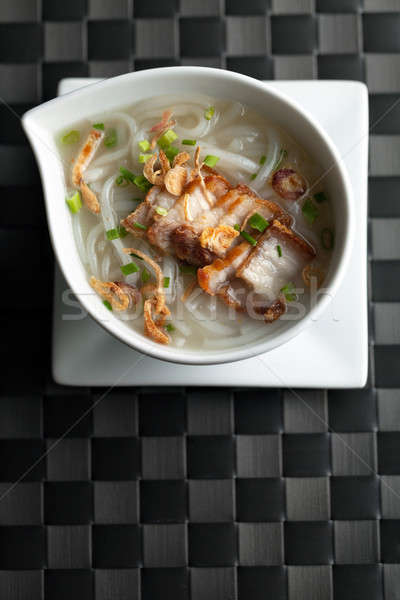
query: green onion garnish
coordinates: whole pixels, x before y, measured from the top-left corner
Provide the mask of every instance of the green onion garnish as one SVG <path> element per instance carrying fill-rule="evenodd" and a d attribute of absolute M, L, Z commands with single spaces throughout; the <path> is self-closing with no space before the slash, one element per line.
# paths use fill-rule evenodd
<path fill-rule="evenodd" d="M 79 191 L 75 191 L 71 196 L 66 198 L 66 202 L 72 214 L 78 213 L 82 206 L 81 196 Z"/>
<path fill-rule="evenodd" d="M 318 209 L 315 205 L 310 198 L 307 198 L 304 203 L 302 208 L 302 212 L 304 217 L 307 221 L 309 224 L 313 224 L 316 218 L 318 217 L 319 213 Z"/>
<path fill-rule="evenodd" d="M 132 262 L 125 265 L 120 266 L 121 271 L 124 275 L 128 275 L 139 271 L 139 269 L 137 265 L 132 260 Z"/>
<path fill-rule="evenodd" d="M 123 177 L 125 176 L 120 175 L 116 178 L 115 183 L 116 185 L 122 187 L 126 187 L 128 184 L 129 186 L 129 181 L 128 181 Z"/>
<path fill-rule="evenodd" d="M 143 230 L 147 230 L 147 226 L 144 225 L 138 222 L 135 222 L 133 223 L 135 227 L 140 229 Z"/>
<path fill-rule="evenodd" d="M 288 282 L 285 286 L 282 287 L 280 291 L 283 293 L 287 301 L 290 302 L 297 300 L 297 296 L 294 292 L 295 287 L 293 283 L 292 282 Z"/>
<path fill-rule="evenodd" d="M 130 256 L 135 257 L 141 260 L 143 260 L 143 258 L 138 255 L 134 253 L 130 253 Z"/>
<path fill-rule="evenodd" d="M 325 193 L 325 192 L 322 191 L 315 194 L 313 195 L 314 199 L 317 203 L 321 203 L 327 201 L 327 197 Z"/>
<path fill-rule="evenodd" d="M 150 272 L 145 268 L 144 267 L 141 273 L 141 279 L 143 283 L 147 283 L 149 281 L 150 277 Z"/>
<path fill-rule="evenodd" d="M 170 284 L 170 277 L 164 277 L 163 282 L 163 286 L 164 288 L 168 288 Z"/>
<path fill-rule="evenodd" d="M 249 225 L 254 229 L 256 229 L 262 233 L 269 226 L 269 222 L 265 219 L 258 213 L 254 213 L 250 218 L 248 221 Z"/>
<path fill-rule="evenodd" d="M 204 160 L 204 164 L 210 167 L 214 167 L 217 163 L 219 161 L 219 157 L 218 157 L 214 155 L 207 155 Z"/>
<path fill-rule="evenodd" d="M 165 327 L 165 328 L 168 332 L 172 332 L 175 331 L 175 327 L 171 324 L 173 323 L 168 323 Z"/>
<path fill-rule="evenodd" d="M 276 248 L 277 248 L 277 252 L 279 257 L 282 257 L 282 250 L 280 245 L 277 245 Z"/>
<path fill-rule="evenodd" d="M 112 307 L 109 301 L 105 300 L 103 300 L 103 303 L 106 308 L 110 311 L 112 311 Z"/>
<path fill-rule="evenodd" d="M 105 136 L 104 141 L 104 145 L 109 148 L 116 146 L 117 142 L 117 133 L 115 129 L 110 129 Z"/>
<path fill-rule="evenodd" d="M 157 141 L 157 144 L 163 149 L 168 147 L 172 142 L 176 140 L 178 136 L 177 135 L 172 129 L 168 129 Z"/>
<path fill-rule="evenodd" d="M 255 173 L 251 175 L 250 179 L 253 180 L 257 177 L 258 173 Z"/>
<path fill-rule="evenodd" d="M 77 130 L 71 130 L 71 131 L 63 135 L 61 139 L 62 143 L 67 145 L 75 143 L 79 141 L 80 137 L 80 132 Z"/>
<path fill-rule="evenodd" d="M 331 229 L 326 228 L 322 230 L 321 235 L 321 242 L 324 249 L 330 250 L 333 248 L 334 244 L 334 234 Z"/>
<path fill-rule="evenodd" d="M 162 207 L 157 206 L 156 208 L 155 206 L 155 211 L 158 215 L 162 216 L 166 216 L 168 214 L 168 210 Z"/>
<path fill-rule="evenodd" d="M 104 123 L 96 123 L 91 126 L 95 129 L 101 130 L 104 130 Z"/>
<path fill-rule="evenodd" d="M 245 231 L 241 231 L 240 233 L 245 240 L 253 246 L 256 246 L 258 241 Z"/>
<path fill-rule="evenodd" d="M 118 226 L 117 228 L 111 229 L 106 231 L 106 236 L 108 240 L 114 240 L 120 238 L 124 238 L 127 234 L 127 233 L 126 229 L 122 226 Z"/>
<path fill-rule="evenodd" d="M 138 145 L 140 149 L 144 152 L 148 152 L 146 151 L 150 149 L 150 143 L 148 140 L 145 140 L 138 142 Z"/>
<path fill-rule="evenodd" d="M 262 155 L 259 161 L 260 166 L 261 165 L 264 165 L 266 161 L 266 155 Z"/>
<path fill-rule="evenodd" d="M 123 177 L 126 181 L 130 183 L 134 183 L 135 175 L 129 170 L 124 167 L 120 167 L 120 172 Z"/>
<path fill-rule="evenodd" d="M 181 273 L 184 274 L 191 274 L 196 275 L 197 273 L 197 267 L 196 267 L 192 265 L 185 264 L 181 264 L 179 267 Z"/>
<path fill-rule="evenodd" d="M 238 224 L 235 224 L 234 227 L 235 230 L 240 232 L 241 228 L 242 227 Z"/>
<path fill-rule="evenodd" d="M 215 112 L 215 107 L 211 106 L 205 111 L 204 116 L 206 120 L 211 120 Z"/>
<path fill-rule="evenodd" d="M 134 177 L 133 182 L 140 190 L 146 193 L 147 193 L 152 186 L 152 184 L 147 180 L 145 176 L 141 175 L 139 175 Z"/>
<path fill-rule="evenodd" d="M 140 154 L 139 157 L 139 163 L 146 163 L 148 159 L 152 157 L 154 155 L 150 153 L 151 154 Z"/>
<path fill-rule="evenodd" d="M 171 146 L 165 148 L 164 151 L 165 154 L 171 163 L 172 163 L 175 157 L 179 152 L 179 149 L 175 146 L 171 145 Z"/>
<path fill-rule="evenodd" d="M 276 162 L 272 170 L 272 172 L 276 171 L 281 165 L 284 159 L 286 159 L 288 154 L 286 150 L 285 149 L 281 149 L 280 153 Z"/>
<path fill-rule="evenodd" d="M 196 140 L 188 139 L 183 139 L 181 143 L 183 144 L 181 145 L 187 145 L 194 146 L 196 144 Z"/>

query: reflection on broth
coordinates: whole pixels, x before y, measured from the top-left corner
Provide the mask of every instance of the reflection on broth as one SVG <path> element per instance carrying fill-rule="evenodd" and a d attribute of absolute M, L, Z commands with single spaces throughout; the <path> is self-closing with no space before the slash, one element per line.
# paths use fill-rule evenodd
<path fill-rule="evenodd" d="M 237 348 L 275 333 L 284 320 L 303 317 L 311 289 L 321 286 L 328 269 L 334 241 L 331 199 L 320 178 L 322 169 L 285 132 L 241 104 L 209 97 L 158 97 L 115 112 L 95 116 L 92 121 L 79 122 L 57 136 L 57 143 L 65 163 L 67 203 L 71 211 L 75 240 L 90 283 L 105 307 L 131 327 L 159 343 L 191 348 Z"/>

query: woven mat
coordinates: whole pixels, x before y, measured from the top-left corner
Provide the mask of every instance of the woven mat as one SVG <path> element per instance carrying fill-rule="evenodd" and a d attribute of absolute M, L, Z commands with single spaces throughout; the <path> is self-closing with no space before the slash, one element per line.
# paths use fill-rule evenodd
<path fill-rule="evenodd" d="M 4 287 L 1 295 L 0 494 L 0 599 L 5 600 L 265 600 L 375 600 L 400 598 L 400 392 L 400 271 L 400 0 L 306 0 L 133 0 L 17 0 L 0 0 L 0 179 L 2 206 L 0 213 L 0 266 Z M 53 259 L 47 234 L 39 175 L 19 122 L 20 113 L 55 94 L 59 79 L 68 76 L 106 77 L 155 65 L 215 65 L 264 79 L 359 79 L 369 85 L 371 113 L 370 198 L 370 304 L 371 360 L 368 386 L 364 390 L 314 391 L 176 389 L 111 391 L 57 387 L 50 377 L 51 308 Z"/>

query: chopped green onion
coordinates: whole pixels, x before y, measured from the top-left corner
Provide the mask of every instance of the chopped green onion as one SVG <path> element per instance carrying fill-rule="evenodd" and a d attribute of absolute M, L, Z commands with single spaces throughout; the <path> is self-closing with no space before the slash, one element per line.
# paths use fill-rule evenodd
<path fill-rule="evenodd" d="M 241 234 L 244 239 L 253 246 L 256 246 L 258 241 L 245 231 L 241 231 Z"/>
<path fill-rule="evenodd" d="M 129 170 L 124 167 L 120 167 L 120 172 L 123 177 L 126 181 L 130 183 L 134 183 L 135 175 Z"/>
<path fill-rule="evenodd" d="M 241 228 L 242 227 L 238 224 L 235 224 L 234 227 L 235 230 L 240 232 Z"/>
<path fill-rule="evenodd" d="M 334 234 L 331 229 L 326 228 L 322 230 L 321 235 L 321 242 L 324 249 L 330 250 L 333 248 L 334 244 Z"/>
<path fill-rule="evenodd" d="M 147 283 L 149 281 L 150 277 L 150 272 L 145 268 L 143 268 L 141 275 L 141 279 L 143 283 Z"/>
<path fill-rule="evenodd" d="M 213 167 L 216 165 L 220 158 L 214 155 L 207 155 L 204 160 L 204 164 L 212 168 Z"/>
<path fill-rule="evenodd" d="M 151 154 L 140 154 L 139 157 L 139 163 L 145 163 L 154 155 L 150 153 Z"/>
<path fill-rule="evenodd" d="M 327 201 L 327 197 L 325 193 L 325 192 L 322 191 L 315 194 L 313 195 L 314 199 L 317 203 L 321 203 Z"/>
<path fill-rule="evenodd" d="M 294 292 L 295 287 L 293 283 L 292 282 L 288 282 L 285 286 L 282 287 L 280 291 L 283 293 L 287 301 L 290 302 L 297 300 L 297 296 Z"/>
<path fill-rule="evenodd" d="M 168 332 L 172 332 L 175 331 L 175 327 L 171 324 L 173 323 L 168 323 L 165 327 L 165 328 Z"/>
<path fill-rule="evenodd" d="M 286 159 L 288 155 L 287 151 L 285 149 L 281 149 L 280 153 L 276 162 L 272 170 L 272 172 L 276 171 L 281 165 L 284 159 Z"/>
<path fill-rule="evenodd" d="M 114 240 L 120 238 L 124 238 L 127 234 L 127 233 L 126 229 L 122 226 L 118 226 L 117 228 L 111 229 L 106 231 L 106 236 L 108 240 Z"/>
<path fill-rule="evenodd" d="M 251 175 L 250 179 L 253 180 L 257 177 L 258 173 L 255 173 Z"/>
<path fill-rule="evenodd" d="M 308 223 L 312 225 L 319 214 L 318 208 L 315 205 L 310 198 L 307 198 L 304 203 L 302 208 L 302 212 L 304 217 L 307 221 Z"/>
<path fill-rule="evenodd" d="M 79 141 L 80 137 L 80 132 L 77 130 L 71 130 L 71 131 L 63 135 L 61 139 L 62 143 L 67 145 L 75 143 Z"/>
<path fill-rule="evenodd" d="M 196 267 L 192 265 L 185 264 L 181 264 L 179 267 L 181 273 L 184 274 L 193 274 L 193 275 L 197 274 L 197 267 Z"/>
<path fill-rule="evenodd" d="M 215 112 L 215 107 L 211 106 L 205 111 L 204 116 L 206 120 L 211 120 Z"/>
<path fill-rule="evenodd" d="M 264 165 L 266 161 L 266 155 L 262 155 L 259 161 L 260 166 L 261 165 Z"/>
<path fill-rule="evenodd" d="M 181 145 L 187 145 L 194 146 L 196 144 L 196 140 L 188 139 L 183 139 L 181 143 L 183 144 Z"/>
<path fill-rule="evenodd" d="M 150 149 L 150 143 L 148 140 L 145 140 L 138 142 L 138 145 L 140 149 L 144 152 L 148 152 L 146 151 Z"/>
<path fill-rule="evenodd" d="M 163 149 L 171 145 L 173 141 L 175 141 L 178 137 L 176 133 L 171 129 L 168 129 L 157 141 L 158 146 Z"/>
<path fill-rule="evenodd" d="M 277 248 L 277 252 L 279 257 L 282 257 L 282 250 L 280 245 L 277 245 L 276 248 Z"/>
<path fill-rule="evenodd" d="M 143 260 L 143 258 L 138 255 L 134 253 L 130 253 L 130 256 L 135 257 L 141 260 Z"/>
<path fill-rule="evenodd" d="M 117 142 L 117 133 L 116 129 L 110 129 L 105 136 L 104 141 L 104 145 L 109 148 L 116 146 Z"/>
<path fill-rule="evenodd" d="M 129 181 L 128 181 L 121 175 L 120 175 L 116 178 L 115 183 L 116 185 L 122 187 L 126 187 L 128 184 L 129 186 Z"/>
<path fill-rule="evenodd" d="M 147 230 L 147 226 L 144 225 L 140 223 L 135 221 L 135 222 L 132 224 L 136 227 L 142 230 Z"/>
<path fill-rule="evenodd" d="M 258 213 L 254 213 L 250 218 L 248 221 L 249 225 L 254 229 L 256 229 L 262 233 L 269 226 L 269 222 L 265 219 Z"/>
<path fill-rule="evenodd" d="M 179 149 L 175 146 L 171 145 L 171 146 L 165 148 L 164 151 L 165 154 L 171 163 L 172 163 L 175 157 L 179 152 Z"/>
<path fill-rule="evenodd" d="M 157 206 L 156 208 L 155 206 L 155 211 L 158 215 L 162 216 L 166 216 L 168 214 L 168 210 L 165 208 Z"/>
<path fill-rule="evenodd" d="M 103 303 L 106 308 L 110 311 L 112 311 L 112 306 L 110 302 L 106 300 L 103 300 Z"/>
<path fill-rule="evenodd" d="M 139 271 L 139 269 L 135 262 L 132 261 L 132 262 L 125 265 L 120 266 L 121 271 L 124 275 L 128 275 Z"/>
<path fill-rule="evenodd" d="M 66 198 L 66 202 L 72 214 L 78 213 L 82 206 L 80 191 L 76 191 L 74 194 L 69 197 Z"/>
<path fill-rule="evenodd" d="M 168 288 L 170 284 L 170 277 L 164 277 L 163 282 L 163 286 L 164 288 Z"/>
<path fill-rule="evenodd" d="M 100 130 L 104 130 L 104 123 L 96 123 L 91 126 L 94 128 Z"/>
<path fill-rule="evenodd" d="M 144 175 L 139 175 L 134 177 L 133 182 L 140 190 L 144 192 L 148 192 L 152 185 L 147 179 Z"/>

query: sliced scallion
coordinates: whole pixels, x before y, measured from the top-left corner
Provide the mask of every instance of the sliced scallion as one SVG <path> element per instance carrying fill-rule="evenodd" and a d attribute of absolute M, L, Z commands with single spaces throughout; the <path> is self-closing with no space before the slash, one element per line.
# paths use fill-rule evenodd
<path fill-rule="evenodd" d="M 325 228 L 324 228 L 321 233 L 321 243 L 324 249 L 330 250 L 333 248 L 334 244 L 334 234 L 331 229 Z"/>
<path fill-rule="evenodd" d="M 168 323 L 165 327 L 165 328 L 168 332 L 172 332 L 175 331 L 175 328 L 172 323 Z"/>
<path fill-rule="evenodd" d="M 258 173 L 253 173 L 250 178 L 252 180 L 253 180 L 257 177 Z"/>
<path fill-rule="evenodd" d="M 150 148 L 150 142 L 147 140 L 143 140 L 139 142 L 138 141 L 138 145 L 140 149 L 144 152 L 147 152 Z"/>
<path fill-rule="evenodd" d="M 101 130 L 104 130 L 104 123 L 96 123 L 91 126 L 95 129 Z"/>
<path fill-rule="evenodd" d="M 104 138 L 104 144 L 107 148 L 111 148 L 117 145 L 117 133 L 116 129 L 112 128 L 106 134 Z"/>
<path fill-rule="evenodd" d="M 204 114 L 204 116 L 206 120 L 211 120 L 215 112 L 215 107 L 211 106 L 207 108 Z"/>
<path fill-rule="evenodd" d="M 80 132 L 77 130 L 72 130 L 63 135 L 61 139 L 62 143 L 67 145 L 75 143 L 79 141 L 80 137 Z"/>
<path fill-rule="evenodd" d="M 114 228 L 106 231 L 106 236 L 109 241 L 114 240 L 120 238 L 124 238 L 127 234 L 127 233 L 126 229 L 122 226 L 118 226 L 117 228 Z"/>
<path fill-rule="evenodd" d="M 140 190 L 144 192 L 148 192 L 152 185 L 147 179 L 144 175 L 139 175 L 134 177 L 133 182 Z"/>
<path fill-rule="evenodd" d="M 66 198 L 66 202 L 72 214 L 78 213 L 82 206 L 81 196 L 79 191 L 78 190 L 71 195 L 71 196 Z"/>
<path fill-rule="evenodd" d="M 179 150 L 176 146 L 170 145 L 164 149 L 164 152 L 170 162 L 172 163 L 175 157 L 179 152 Z"/>
<path fill-rule="evenodd" d="M 261 165 L 264 165 L 266 161 L 266 155 L 262 155 L 259 161 L 260 166 Z"/>
<path fill-rule="evenodd" d="M 183 144 L 181 145 L 187 145 L 192 146 L 196 145 L 196 140 L 190 139 L 183 139 L 181 143 Z"/>
<path fill-rule="evenodd" d="M 234 227 L 235 230 L 240 232 L 241 228 L 239 224 L 235 224 Z"/>
<path fill-rule="evenodd" d="M 141 260 L 143 260 L 143 258 L 138 255 L 134 253 L 130 253 L 130 256 L 135 257 Z"/>
<path fill-rule="evenodd" d="M 280 291 L 283 293 L 287 301 L 290 302 L 294 301 L 298 298 L 297 297 L 296 293 L 294 293 L 295 286 L 292 282 L 288 282 L 285 286 L 282 287 Z"/>
<path fill-rule="evenodd" d="M 168 146 L 172 144 L 172 142 L 176 140 L 178 136 L 177 135 L 172 129 L 168 129 L 157 141 L 157 144 L 163 149 L 168 147 Z"/>
<path fill-rule="evenodd" d="M 313 196 L 315 201 L 318 203 L 326 202 L 327 201 L 327 197 L 325 193 L 325 192 L 322 191 L 317 193 Z"/>
<path fill-rule="evenodd" d="M 154 155 L 150 153 L 148 154 L 140 154 L 139 157 L 139 163 L 145 163 Z"/>
<path fill-rule="evenodd" d="M 124 167 L 120 167 L 120 172 L 123 177 L 126 181 L 130 183 L 134 183 L 135 175 L 129 170 Z"/>
<path fill-rule="evenodd" d="M 277 252 L 279 257 L 282 257 L 282 250 L 280 245 L 277 245 L 276 248 L 277 248 Z"/>
<path fill-rule="evenodd" d="M 168 288 L 170 284 L 170 277 L 164 277 L 163 282 L 163 286 L 164 288 Z"/>
<path fill-rule="evenodd" d="M 145 268 L 144 267 L 141 273 L 141 279 L 143 283 L 147 283 L 149 281 L 150 277 L 150 272 Z"/>
<path fill-rule="evenodd" d="M 307 198 L 304 203 L 302 209 L 302 213 L 304 217 L 310 225 L 312 225 L 319 214 L 319 210 L 318 209 L 315 205 L 310 198 Z"/>
<path fill-rule="evenodd" d="M 243 238 L 249 243 L 253 246 L 256 246 L 258 241 L 245 231 L 241 231 L 240 233 Z"/>
<path fill-rule="evenodd" d="M 112 311 L 112 306 L 110 302 L 106 300 L 103 300 L 103 303 L 106 308 L 110 311 Z"/>
<path fill-rule="evenodd" d="M 255 213 L 249 218 L 248 222 L 250 226 L 254 229 L 256 229 L 262 233 L 269 226 L 269 222 L 263 217 L 259 213 Z"/>
<path fill-rule="evenodd" d="M 166 216 L 168 214 L 168 210 L 165 208 L 157 206 L 156 208 L 155 206 L 155 211 L 158 215 L 162 216 Z"/>
<path fill-rule="evenodd" d="M 129 181 L 128 181 L 121 175 L 120 175 L 116 178 L 115 183 L 116 185 L 120 187 L 126 187 L 128 184 L 129 186 Z"/>
<path fill-rule="evenodd" d="M 219 157 L 218 157 L 214 155 L 206 155 L 206 156 L 203 161 L 206 166 L 211 167 L 211 168 L 215 166 L 219 160 Z"/>
<path fill-rule="evenodd" d="M 195 275 L 197 272 L 197 267 L 196 267 L 192 265 L 185 264 L 181 264 L 179 267 L 181 273 L 184 274 L 191 274 Z"/>
<path fill-rule="evenodd" d="M 136 228 L 146 231 L 147 230 L 147 226 L 144 225 L 140 223 L 135 221 L 133 224 Z"/>
<path fill-rule="evenodd" d="M 139 271 L 139 267 L 132 261 L 132 262 L 125 265 L 120 266 L 121 271 L 124 275 L 128 275 Z"/>

